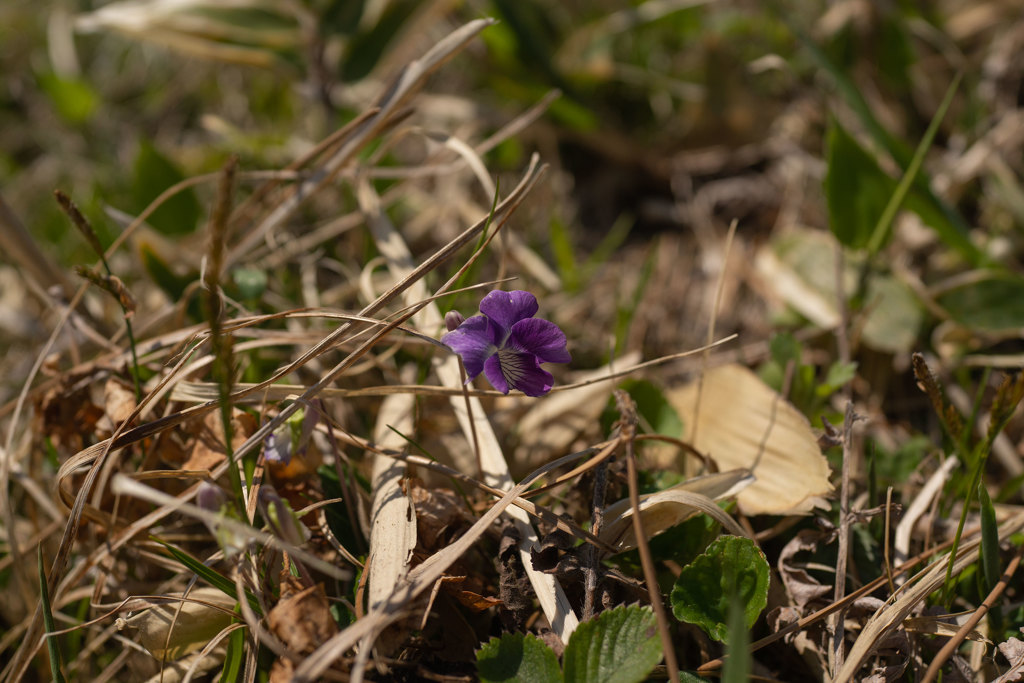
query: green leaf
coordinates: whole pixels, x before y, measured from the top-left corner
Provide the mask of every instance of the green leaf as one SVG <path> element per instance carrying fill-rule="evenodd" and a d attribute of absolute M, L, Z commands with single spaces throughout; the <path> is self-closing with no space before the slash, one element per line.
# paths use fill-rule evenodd
<path fill-rule="evenodd" d="M 742 606 L 745 626 L 750 628 L 766 605 L 769 580 L 769 567 L 764 555 L 750 539 L 724 535 L 711 544 L 706 552 L 681 571 L 670 596 L 675 616 L 680 620 L 700 626 L 712 638 L 724 642 L 729 634 L 727 627 L 730 603 L 735 600 Z"/>
<path fill-rule="evenodd" d="M 386 3 L 385 8 L 375 24 L 365 32 L 355 35 L 347 45 L 340 69 L 340 77 L 342 81 L 351 83 L 362 79 L 369 75 L 379 62 L 390 44 L 401 31 L 408 20 L 415 16 L 415 11 L 419 5 L 418 0 L 400 0 L 395 2 Z"/>
<path fill-rule="evenodd" d="M 580 270 L 576 261 L 575 250 L 566 225 L 556 217 L 552 217 L 549 226 L 549 239 L 553 257 L 558 268 L 565 288 L 570 292 L 578 292 L 580 285 Z"/>
<path fill-rule="evenodd" d="M 665 397 L 663 392 L 658 386 L 647 380 L 628 380 L 622 383 L 621 388 L 627 391 L 636 403 L 639 417 L 648 424 L 654 433 L 677 438 L 681 437 L 683 424 L 678 413 Z"/>
<path fill-rule="evenodd" d="M 889 230 L 898 210 L 905 199 L 920 170 L 925 156 L 933 141 L 939 126 L 950 106 L 954 95 L 961 79 L 962 74 L 958 74 L 948 89 L 946 94 L 916 150 L 902 177 L 897 185 L 875 227 L 868 244 L 868 251 L 875 254 L 889 237 Z"/>
<path fill-rule="evenodd" d="M 856 375 L 858 365 L 856 362 L 844 363 L 837 361 L 828 368 L 824 384 L 818 386 L 818 392 L 819 396 L 825 397 L 829 396 L 836 391 L 849 382 L 853 380 Z"/>
<path fill-rule="evenodd" d="M 198 274 L 191 274 L 183 276 L 177 275 L 168 263 L 157 252 L 152 245 L 141 241 L 139 248 L 139 254 L 144 268 L 156 285 L 173 301 L 180 301 L 188 285 L 198 278 Z"/>
<path fill-rule="evenodd" d="M 99 96 L 92 86 L 86 81 L 75 78 L 63 78 L 53 73 L 39 75 L 38 81 L 41 88 L 51 100 L 58 115 L 69 124 L 75 125 L 84 123 L 92 117 L 99 103 Z"/>
<path fill-rule="evenodd" d="M 862 332 L 864 340 L 871 347 L 878 350 L 893 353 L 907 353 L 915 346 L 919 330 L 924 321 L 924 312 L 915 294 L 903 283 L 893 276 L 878 273 L 869 277 L 866 288 L 864 303 L 867 313 Z"/>
<path fill-rule="evenodd" d="M 266 289 L 268 282 L 268 277 L 266 271 L 258 268 L 248 267 L 241 267 L 232 270 L 232 278 L 235 284 L 239 288 L 239 293 L 244 300 L 250 301 L 257 300 L 262 296 Z"/>
<path fill-rule="evenodd" d="M 842 68 L 833 63 L 812 39 L 791 21 L 787 21 L 790 30 L 807 51 L 812 60 L 833 79 L 838 92 L 857 116 L 865 129 L 879 147 L 887 152 L 902 170 L 908 168 L 912 159 L 910 148 L 886 130 L 874 115 L 860 90 Z M 946 245 L 956 250 L 962 257 L 973 265 L 980 265 L 986 261 L 986 257 L 968 238 L 969 228 L 961 215 L 934 194 L 925 175 L 919 174 L 913 190 L 906 200 L 906 207 L 921 216 L 922 220 L 934 230 Z"/>
<path fill-rule="evenodd" d="M 161 194 L 172 186 L 184 179 L 182 172 L 147 140 L 143 139 L 134 163 L 134 176 L 132 192 L 136 210 L 140 212 Z M 164 234 L 173 235 L 182 235 L 194 232 L 201 215 L 201 207 L 193 190 L 189 188 L 175 194 L 166 201 L 148 217 L 147 222 Z"/>
<path fill-rule="evenodd" d="M 480 681 L 487 682 L 559 683 L 562 679 L 556 655 L 550 648 L 532 634 L 506 633 L 500 638 L 493 638 L 477 651 L 477 665 Z"/>
<path fill-rule="evenodd" d="M 635 606 L 618 607 L 604 612 L 592 621 L 581 623 L 570 639 L 563 656 L 565 683 L 637 683 L 644 680 L 662 658 L 662 648 L 655 617 L 650 608 Z"/>
<path fill-rule="evenodd" d="M 680 671 L 679 679 L 680 683 L 709 683 L 708 679 L 706 679 L 690 672 L 686 671 Z"/>
<path fill-rule="evenodd" d="M 956 322 L 975 331 L 991 333 L 1011 333 L 1024 327 L 1024 279 L 1010 274 L 1003 274 L 992 277 L 967 283 L 949 290 L 938 296 L 937 303 L 949 313 Z"/>
<path fill-rule="evenodd" d="M 831 229 L 842 244 L 851 248 L 862 248 L 868 245 L 875 227 L 896 187 L 896 182 L 882 171 L 873 157 L 866 152 L 837 122 L 833 121 L 828 133 L 826 144 L 827 172 L 824 185 Z"/>

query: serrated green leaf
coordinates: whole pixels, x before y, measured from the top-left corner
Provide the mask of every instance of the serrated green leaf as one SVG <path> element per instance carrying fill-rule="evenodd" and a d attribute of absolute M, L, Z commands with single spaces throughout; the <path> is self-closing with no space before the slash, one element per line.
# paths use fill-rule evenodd
<path fill-rule="evenodd" d="M 508 633 L 499 638 L 493 638 L 477 651 L 477 666 L 480 680 L 485 682 L 559 683 L 562 679 L 556 655 L 549 647 L 531 634 Z"/>
<path fill-rule="evenodd" d="M 687 671 L 680 671 L 679 678 L 680 683 L 709 683 L 707 679 Z"/>
<path fill-rule="evenodd" d="M 604 612 L 592 621 L 581 623 L 570 639 L 563 656 L 564 680 L 568 683 L 640 683 L 662 658 L 662 648 L 655 617 L 650 608 L 635 606 L 618 607 Z"/>
<path fill-rule="evenodd" d="M 675 615 L 679 620 L 699 626 L 711 637 L 723 643 L 728 636 L 728 621 L 730 604 L 734 600 L 738 600 L 743 608 L 745 626 L 750 628 L 766 605 L 769 580 L 769 567 L 764 555 L 750 539 L 724 535 L 710 545 L 707 551 L 682 570 L 674 586 L 670 597 Z"/>

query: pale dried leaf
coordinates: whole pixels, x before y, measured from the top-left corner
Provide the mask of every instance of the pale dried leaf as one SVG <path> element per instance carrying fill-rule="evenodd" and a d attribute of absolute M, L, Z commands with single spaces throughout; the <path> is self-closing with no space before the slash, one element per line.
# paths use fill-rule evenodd
<path fill-rule="evenodd" d="M 406 470 L 405 463 L 377 453 L 373 461 L 373 482 L 374 498 L 372 503 L 368 587 L 369 603 L 372 609 L 384 603 L 397 583 L 405 577 L 416 540 L 416 520 L 412 502 L 403 492 L 402 483 Z M 405 440 L 389 428 L 389 425 L 405 435 L 412 432 L 415 397 L 410 394 L 396 394 L 385 398 L 378 414 L 375 436 L 377 445 L 382 448 L 401 451 L 406 445 Z"/>
<path fill-rule="evenodd" d="M 738 536 L 746 536 L 745 532 L 731 517 L 715 504 L 716 501 L 731 497 L 754 482 L 753 478 L 747 470 L 732 471 L 695 478 L 661 491 L 641 497 L 640 508 L 643 528 L 649 538 L 702 512 L 708 514 L 718 521 L 731 533 Z M 601 531 L 600 538 L 613 545 L 621 552 L 633 549 L 637 544 L 632 524 L 633 509 L 628 498 L 608 506 L 604 512 L 606 523 Z"/>
<path fill-rule="evenodd" d="M 109 377 L 106 382 L 104 388 L 104 399 L 106 415 L 115 426 L 128 419 L 136 407 L 136 398 L 134 390 L 129 383 L 115 377 Z"/>
<path fill-rule="evenodd" d="M 175 601 L 150 607 L 118 624 L 123 630 L 157 659 L 166 661 L 175 660 L 200 649 L 218 633 L 231 623 L 233 610 L 236 600 L 217 589 L 202 586 L 190 592 L 184 602 Z"/>
<path fill-rule="evenodd" d="M 222 641 L 209 653 L 195 652 L 175 661 L 162 663 L 158 672 L 145 680 L 145 683 L 180 683 L 185 681 L 191 669 L 191 680 L 200 679 L 202 675 L 221 666 L 226 656 L 227 647 Z"/>
<path fill-rule="evenodd" d="M 932 475 L 915 497 L 898 524 L 894 536 L 893 550 L 895 563 L 900 564 L 908 560 L 912 532 L 919 519 L 931 508 L 935 497 L 939 495 L 959 461 L 955 456 L 950 456 Z M 897 585 L 902 585 L 906 580 L 906 576 L 900 575 L 896 580 Z"/>
<path fill-rule="evenodd" d="M 806 418 L 793 406 L 765 384 L 751 370 L 739 365 L 731 364 L 708 370 L 704 375 L 698 411 L 698 381 L 669 391 L 665 395 L 684 421 L 684 438 L 689 439 L 697 449 L 708 456 L 723 470 L 750 468 L 758 480 L 738 494 L 739 510 L 746 515 L 771 514 L 808 514 L 816 507 L 825 507 L 824 497 L 832 492 L 829 465 Z M 696 415 L 696 439 L 689 438 L 694 432 Z"/>

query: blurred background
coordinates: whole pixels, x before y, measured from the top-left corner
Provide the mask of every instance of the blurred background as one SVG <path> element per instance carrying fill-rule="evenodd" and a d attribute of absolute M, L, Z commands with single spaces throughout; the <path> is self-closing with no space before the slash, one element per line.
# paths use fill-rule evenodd
<path fill-rule="evenodd" d="M 742 331 L 748 358 L 765 358 L 767 338 L 782 330 L 834 357 L 829 330 L 837 324 L 835 244 L 845 245 L 852 339 L 867 395 L 880 406 L 893 370 L 903 371 L 910 350 L 923 347 L 945 358 L 1020 354 L 1024 288 L 1020 278 L 1024 197 L 1021 184 L 1024 135 L 1024 23 L 1017 0 L 755 1 L 651 0 L 647 2 L 170 0 L 28 2 L 9 0 L 0 5 L 0 194 L 4 205 L 0 278 L 0 346 L 36 350 L 57 305 L 43 291 L 74 286 L 71 268 L 95 257 L 53 200 L 54 189 L 66 191 L 92 221 L 104 246 L 159 194 L 178 181 L 218 170 L 230 155 L 238 155 L 243 171 L 282 169 L 372 105 L 396 72 L 458 26 L 477 17 L 498 21 L 433 77 L 408 120 L 426 134 L 378 152 L 379 164 L 407 168 L 429 157 L 431 140 L 450 136 L 478 146 L 491 175 L 512 183 L 535 150 L 552 168 L 519 212 L 514 226 L 538 260 L 512 265 L 523 286 L 547 290 L 550 316 L 577 329 L 572 343 L 579 365 L 592 367 L 628 349 L 650 356 L 683 350 L 703 342 L 713 306 L 712 286 L 726 267 L 718 331 Z M 181 192 L 150 216 L 147 227 L 114 257 L 114 269 L 151 311 L 189 299 L 215 184 L 207 181 Z M 467 177 L 408 184 L 388 206 L 419 254 L 455 234 L 491 200 Z M 238 277 L 265 284 L 296 304 L 296 263 L 273 255 L 290 237 L 306 234 L 355 206 L 343 184 L 289 221 L 289 233 L 273 235 Z M 373 256 L 359 230 L 339 230 L 337 239 L 317 243 L 307 256 L 328 264 L 314 278 L 324 292 L 344 282 L 348 260 Z M 882 217 L 933 118 L 938 126 L 889 226 Z M 0 398 L 10 399 L 33 356 L 9 355 Z M 493 146 L 480 143 L 516 120 L 529 124 Z M 722 238 L 735 218 L 738 232 L 727 259 Z M 18 223 L 34 244 L 25 247 L 16 237 Z M 194 316 L 184 301 L 178 322 Z M 950 104 L 942 101 L 959 74 Z M 398 181 L 381 177 L 380 191 Z"/>

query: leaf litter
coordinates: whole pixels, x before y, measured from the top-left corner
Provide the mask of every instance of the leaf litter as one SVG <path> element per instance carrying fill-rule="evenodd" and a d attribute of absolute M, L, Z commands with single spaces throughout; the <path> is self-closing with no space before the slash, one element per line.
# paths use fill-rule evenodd
<path fill-rule="evenodd" d="M 635 562 L 651 570 L 648 544 L 688 542 L 698 521 L 777 559 L 772 576 L 766 620 L 760 602 L 747 611 L 745 628 L 771 633 L 750 645 L 750 656 L 763 673 L 784 671 L 783 661 L 830 680 L 890 680 L 928 667 L 932 638 L 969 638 L 984 647 L 953 654 L 947 674 L 1020 679 L 1020 643 L 931 606 L 944 588 L 951 528 L 936 510 L 957 458 L 902 484 L 902 501 L 913 501 L 902 521 L 889 520 L 895 509 L 862 497 L 841 525 L 867 535 L 884 522 L 887 547 L 856 546 L 884 575 L 851 568 L 855 589 L 840 603 L 831 602 L 834 527 L 808 528 L 831 508 L 833 473 L 820 436 L 785 388 L 774 388 L 735 360 L 763 354 L 756 343 L 664 354 L 660 385 L 684 428 L 680 437 L 646 434 L 640 406 L 640 433 L 605 418 L 613 378 L 649 370 L 633 352 L 588 373 L 558 369 L 551 399 L 530 402 L 466 384 L 456 356 L 439 345 L 445 310 L 495 288 L 510 290 L 506 258 L 518 266 L 523 279 L 556 290 L 561 282 L 512 219 L 551 172 L 534 156 L 508 193 L 492 183 L 482 155 L 541 115 L 541 105 L 476 145 L 449 132 L 404 129 L 427 78 L 474 43 L 492 22 L 478 19 L 457 29 L 404 67 L 371 107 L 313 152 L 248 196 L 230 216 L 227 268 L 303 254 L 281 238 L 291 221 L 334 183 L 344 183 L 356 200 L 343 226 L 302 236 L 314 248 L 365 223 L 377 261 L 352 267 L 344 313 L 331 308 L 340 299 L 318 291 L 303 310 L 256 313 L 225 297 L 223 325 L 244 365 L 229 382 L 228 447 L 216 383 L 205 382 L 217 340 L 204 325 L 177 330 L 159 320 L 184 320 L 187 301 L 168 302 L 139 339 L 147 377 L 141 402 L 132 387 L 129 351 L 109 341 L 91 362 L 53 340 L 38 358 L 44 381 L 24 384 L 33 409 L 30 439 L 14 439 L 25 411 L 12 407 L 2 472 L 22 487 L 28 516 L 3 499 L 11 582 L 33 586 L 25 551 L 41 542 L 52 563 L 43 578 L 65 623 L 80 603 L 92 620 L 48 637 L 85 632 L 90 653 L 132 644 L 97 670 L 86 653 L 65 667 L 114 679 L 127 671 L 172 681 L 238 666 L 249 681 L 271 652 L 270 681 L 429 676 L 464 680 L 476 675 L 488 638 L 526 632 L 531 654 L 550 673 L 564 652 L 566 677 L 598 661 L 576 651 L 614 616 L 638 629 L 599 632 L 601 638 L 634 637 L 636 648 L 600 650 L 614 662 L 641 655 L 643 671 L 661 675 L 655 627 L 666 632 L 665 618 L 631 603 L 651 601 Z M 850 331 L 874 351 L 902 355 L 915 340 L 923 315 L 910 291 L 969 329 L 972 280 L 924 287 L 903 271 L 867 277 L 863 316 Z M 808 273 L 779 242 L 758 249 L 740 240 L 735 249 L 755 254 L 766 282 L 748 284 L 797 309 L 821 329 L 843 320 L 822 247 Z M 395 208 L 401 193 L 372 181 L 387 177 L 420 203 L 430 194 L 409 180 L 449 175 L 471 227 L 425 248 L 424 229 Z M 30 600 L 7 606 L 4 681 L 39 673 L 43 622 Z M 416 135 L 430 141 L 431 157 L 404 176 L 381 164 L 384 152 Z M 672 625 L 689 667 L 710 675 L 721 665 L 720 650 Z M 714 311 L 741 330 L 739 279 L 725 259 Z M 949 565 L 956 576 L 969 575 L 982 544 L 972 517 Z M 229 492 L 225 475 L 238 462 L 245 480 L 242 498 L 210 510 L 202 501 L 203 485 Z M 599 318 L 613 296 L 560 308 L 558 291 L 541 308 L 567 328 L 584 304 Z M 1005 547 L 1024 524 L 1018 508 L 1001 506 L 997 538 Z M 635 504 L 625 491 L 637 485 L 622 465 L 635 444 L 646 482 Z M 848 628 L 837 659 L 823 618 L 842 608 Z M 303 423 L 291 460 L 277 454 L 300 410 L 321 418 Z M 710 548 L 698 546 L 686 566 L 656 554 L 659 570 L 683 577 Z M 643 307 L 663 296 L 671 274 L 655 263 Z M 465 289 L 464 275 L 495 253 L 501 265 Z M 622 286 L 614 267 L 637 268 L 629 247 L 597 287 Z M 119 242 L 138 232 L 154 207 L 127 219 Z M 645 310 L 641 305 L 625 338 L 645 338 Z M 50 467 L 53 496 L 25 480 Z M 959 456 L 974 465 L 965 430 L 955 428 Z M 90 24 L 125 27 L 117 6 Z M 259 54 L 201 49 L 222 59 L 252 61 Z M 719 640 L 731 640 L 735 629 L 720 614 L 714 625 Z M 59 333 L 86 295 L 80 288 L 56 327 Z M 964 336 L 942 338 L 946 360 L 956 355 Z M 865 265 L 855 261 L 843 273 L 853 288 Z M 140 297 L 132 320 L 148 321 L 147 298 Z M 27 448 L 49 451 L 50 463 L 26 458 Z M 1002 342 L 1013 325 L 999 318 L 994 338 Z M 598 335 L 577 341 L 585 355 L 601 342 Z M 588 599 L 601 616 L 579 622 Z M 970 614 L 984 594 L 959 598 Z M 267 180 L 241 171 L 242 184 Z M 995 644 L 1010 669 L 988 654 Z M 655 449 L 643 437 L 664 436 Z"/>

